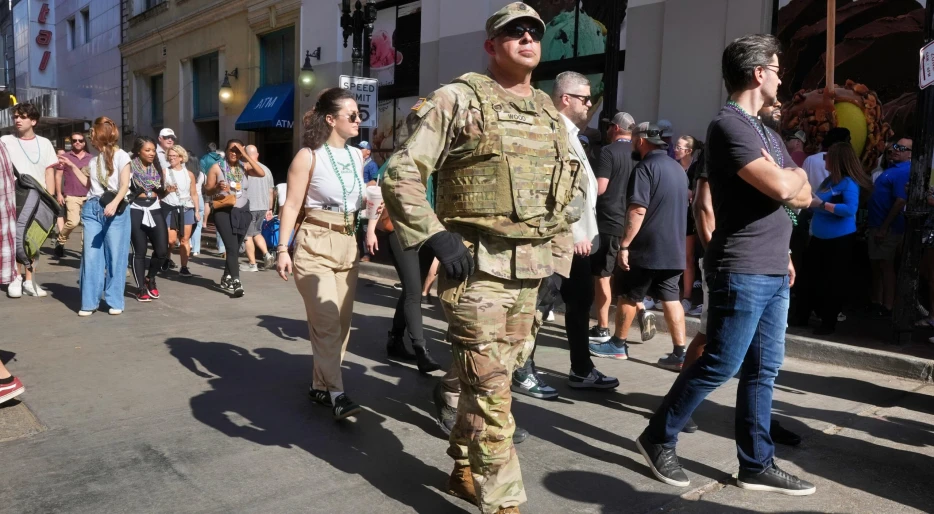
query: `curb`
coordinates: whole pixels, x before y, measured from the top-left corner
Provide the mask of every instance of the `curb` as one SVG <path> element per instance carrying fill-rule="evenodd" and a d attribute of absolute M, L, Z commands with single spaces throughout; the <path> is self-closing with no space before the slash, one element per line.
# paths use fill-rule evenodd
<path fill-rule="evenodd" d="M 922 382 L 934 382 L 934 361 L 882 350 L 858 347 L 792 334 L 786 334 L 785 353 L 787 357 L 879 373 Z M 381 279 L 398 281 L 398 275 L 392 266 L 368 262 L 360 262 L 360 274 Z M 696 335 L 700 326 L 699 318 L 685 317 L 686 338 L 689 340 Z M 663 320 L 660 312 L 655 312 L 659 321 L 656 325 L 659 332 L 667 332 L 667 327 Z M 556 306 L 555 311 L 564 313 L 564 304 Z M 611 306 L 610 319 L 614 318 L 615 306 Z"/>

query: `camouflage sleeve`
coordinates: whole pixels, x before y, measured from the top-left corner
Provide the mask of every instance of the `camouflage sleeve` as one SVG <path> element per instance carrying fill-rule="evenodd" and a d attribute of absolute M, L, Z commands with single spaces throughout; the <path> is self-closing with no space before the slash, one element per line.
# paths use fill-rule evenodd
<path fill-rule="evenodd" d="M 428 201 L 425 186 L 429 177 L 441 166 L 448 154 L 455 137 L 460 97 L 450 85 L 438 90 L 426 99 L 421 99 L 413 108 L 407 120 L 411 135 L 401 147 L 390 158 L 382 185 L 383 198 L 397 236 L 404 249 L 419 246 L 436 233 L 445 230 Z"/>

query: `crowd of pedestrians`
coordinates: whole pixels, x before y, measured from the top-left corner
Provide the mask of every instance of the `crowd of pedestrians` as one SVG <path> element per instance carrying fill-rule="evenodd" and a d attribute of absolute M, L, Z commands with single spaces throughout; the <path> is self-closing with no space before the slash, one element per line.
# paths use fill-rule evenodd
<path fill-rule="evenodd" d="M 161 129 L 157 140 L 139 135 L 128 152 L 118 147 L 119 127 L 107 117 L 96 118 L 89 134 L 71 134 L 72 149 L 57 154 L 49 141 L 33 132 L 40 116 L 30 103 L 14 106 L 15 134 L 0 137 L 0 279 L 10 297 L 47 295 L 36 280 L 38 254 L 15 264 L 18 176 L 31 175 L 61 204 L 63 221 L 52 255 L 60 259 L 76 227 L 83 224 L 79 316 L 93 316 L 103 298 L 112 316 L 123 313 L 128 263 L 135 298 L 142 303 L 160 299 L 157 277 L 176 266 L 171 256 L 177 246 L 180 277 L 191 277 L 190 258 L 200 253 L 201 227 L 212 217 L 224 263 L 218 287 L 236 299 L 246 294 L 239 273 L 275 268 L 281 279 L 294 281 L 305 307 L 314 361 L 308 395 L 340 421 L 363 410 L 350 397 L 340 367 L 349 342 L 359 264 L 385 240 L 402 289 L 388 333 L 387 358 L 413 361 L 423 375 L 441 370 L 422 328 L 422 311 L 435 275 L 454 360 L 433 392 L 438 421 L 450 440 L 449 454 L 455 461 L 447 492 L 477 504 L 483 512 L 515 512 L 526 499 L 514 445 L 529 437 L 510 414 L 512 392 L 546 400 L 559 397 L 535 369 L 534 352 L 540 327 L 560 298 L 566 306 L 564 326 L 570 354 L 567 382 L 574 389 L 605 390 L 619 387 L 620 379 L 601 374 L 592 358 L 629 359 L 630 329 L 637 322 L 640 342 L 651 340 L 658 330 L 654 309 L 661 309 L 673 346 L 656 364 L 680 373 L 636 444 L 656 478 L 674 487 L 690 485 L 675 452 L 679 433 L 698 430 L 690 416 L 709 393 L 737 374 L 736 435 L 739 487 L 795 495 L 813 494 L 815 486 L 781 470 L 773 459 L 775 442 L 794 445 L 801 439 L 771 421 L 772 391 L 783 357 L 792 286 L 797 299 L 791 322 L 806 325 L 813 311 L 820 319 L 819 334 L 833 332 L 847 295 L 847 278 L 864 208 L 872 273 L 872 309 L 880 315 L 892 312 L 895 258 L 901 239 L 912 140 L 900 138 L 892 142 L 876 181 L 864 172 L 843 128 L 828 132 L 819 155 L 803 155 L 803 133 L 780 133 L 778 40 L 755 34 L 734 40 L 723 52 L 722 74 L 730 99 L 710 123 L 705 139 L 676 134 L 668 121 L 639 122 L 623 111 L 610 118 L 602 150 L 581 134 L 594 100 L 588 78 L 572 71 L 557 75 L 551 97 L 531 87 L 531 74 L 540 59 L 544 24 L 532 8 L 516 1 L 490 17 L 486 25 L 489 74 L 466 74 L 417 102 L 408 119 L 410 140 L 379 168 L 366 141 L 352 146 L 362 120 L 352 92 L 338 88 L 326 89 L 303 119 L 302 145 L 289 166 L 287 183 L 276 186 L 256 147 L 232 138 L 221 151 L 213 144 L 199 160 L 180 145 L 173 129 Z M 23 385 L 0 365 L 0 403 L 22 393 Z M 368 186 L 379 186 L 385 202 L 363 222 Z M 685 314 L 701 316 L 699 334 L 687 345 Z M 268 244 L 264 231 L 275 218 L 279 225 L 274 244 Z M 614 297 L 617 302 L 613 330 L 608 322 Z M 694 288 L 702 288 L 702 303 L 692 303 Z M 248 262 L 238 262 L 242 244 Z"/>

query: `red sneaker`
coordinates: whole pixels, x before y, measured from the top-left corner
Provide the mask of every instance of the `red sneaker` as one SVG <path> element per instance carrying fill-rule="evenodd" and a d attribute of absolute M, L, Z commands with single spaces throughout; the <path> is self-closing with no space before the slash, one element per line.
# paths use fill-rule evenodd
<path fill-rule="evenodd" d="M 159 299 L 159 292 L 156 286 L 154 279 L 146 279 L 146 289 L 148 290 L 149 296 L 153 299 Z"/>
<path fill-rule="evenodd" d="M 152 298 L 147 290 L 144 289 L 138 293 L 136 297 L 136 299 L 140 302 L 151 302 Z"/>
<path fill-rule="evenodd" d="M 13 377 L 13 383 L 5 384 L 0 385 L 0 404 L 4 403 L 22 394 L 25 390 L 24 386 L 18 378 Z"/>

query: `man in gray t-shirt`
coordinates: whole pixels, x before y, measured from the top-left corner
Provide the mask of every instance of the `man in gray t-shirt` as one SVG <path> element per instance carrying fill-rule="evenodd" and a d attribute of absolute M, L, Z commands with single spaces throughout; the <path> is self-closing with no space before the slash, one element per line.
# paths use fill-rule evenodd
<path fill-rule="evenodd" d="M 240 265 L 240 271 L 254 272 L 259 270 L 256 260 L 257 248 L 263 257 L 264 269 L 273 269 L 275 265 L 275 256 L 268 249 L 262 233 L 262 228 L 264 221 L 272 219 L 273 214 L 271 209 L 275 192 L 274 180 L 271 171 L 264 164 L 260 163 L 266 174 L 262 177 L 248 177 L 248 187 L 246 193 L 248 198 L 252 221 L 245 240 L 245 248 L 249 263 Z M 259 161 L 258 149 L 253 145 L 247 145 L 244 150 L 255 160 Z"/>

